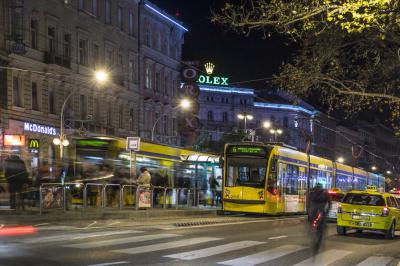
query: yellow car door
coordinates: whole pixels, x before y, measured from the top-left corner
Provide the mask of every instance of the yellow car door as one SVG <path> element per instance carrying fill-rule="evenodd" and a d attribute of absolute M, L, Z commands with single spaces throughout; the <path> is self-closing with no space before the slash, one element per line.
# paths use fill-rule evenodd
<path fill-rule="evenodd" d="M 387 201 L 390 211 L 394 217 L 396 222 L 396 229 L 400 229 L 400 207 L 397 202 L 396 200 L 393 196 L 389 196 L 387 199 Z"/>

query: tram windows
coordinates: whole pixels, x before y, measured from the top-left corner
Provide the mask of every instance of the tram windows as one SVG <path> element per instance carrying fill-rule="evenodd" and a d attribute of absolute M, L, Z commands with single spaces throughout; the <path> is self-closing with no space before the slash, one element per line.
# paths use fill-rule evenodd
<path fill-rule="evenodd" d="M 245 158 L 228 158 L 227 166 L 227 170 L 226 181 L 225 183 L 227 187 L 237 186 L 241 186 L 258 187 L 263 188 L 265 183 L 265 178 L 267 161 L 265 159 Z"/>
<path fill-rule="evenodd" d="M 352 177 L 350 176 L 339 174 L 337 174 L 336 177 L 336 183 L 335 187 L 338 188 L 339 188 L 343 191 L 348 191 L 352 190 Z"/>
<path fill-rule="evenodd" d="M 366 181 L 366 177 L 362 177 L 356 176 L 353 178 L 353 189 L 356 190 L 364 190 L 367 184 Z"/>
<path fill-rule="evenodd" d="M 324 189 L 329 189 L 331 188 L 332 178 L 332 174 L 331 172 L 313 169 L 310 169 L 311 182 L 310 186 L 311 188 L 315 187 L 317 183 L 323 184 L 322 185 Z"/>
<path fill-rule="evenodd" d="M 287 195 L 296 195 L 298 194 L 299 182 L 299 167 L 294 165 L 286 165 L 286 173 L 282 173 L 282 181 L 283 189 Z"/>

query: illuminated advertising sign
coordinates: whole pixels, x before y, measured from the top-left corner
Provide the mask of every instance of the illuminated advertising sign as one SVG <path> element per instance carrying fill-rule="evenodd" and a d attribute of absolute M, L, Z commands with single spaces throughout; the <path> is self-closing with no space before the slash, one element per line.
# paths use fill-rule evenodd
<path fill-rule="evenodd" d="M 39 149 L 40 147 L 40 141 L 37 139 L 29 139 L 28 142 L 28 149 Z"/>
<path fill-rule="evenodd" d="M 33 123 L 28 122 L 24 122 L 24 131 L 30 132 L 43 134 L 55 136 L 57 134 L 56 132 L 56 128 L 49 126 L 41 125 Z"/>
<path fill-rule="evenodd" d="M 215 66 L 213 63 L 212 63 L 209 62 L 204 65 L 206 72 L 209 75 L 200 75 L 197 82 L 201 84 L 215 85 L 224 86 L 228 86 L 228 79 L 227 77 L 211 76 L 214 70 Z"/>
<path fill-rule="evenodd" d="M 25 144 L 25 136 L 23 135 L 4 135 L 4 145 L 7 146 L 24 146 Z"/>

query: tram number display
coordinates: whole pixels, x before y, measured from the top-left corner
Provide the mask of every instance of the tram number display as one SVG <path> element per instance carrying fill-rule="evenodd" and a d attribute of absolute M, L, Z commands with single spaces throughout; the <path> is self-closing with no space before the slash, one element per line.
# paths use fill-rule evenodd
<path fill-rule="evenodd" d="M 232 155 L 240 155 L 242 154 L 247 155 L 266 156 L 266 152 L 265 148 L 256 146 L 230 146 L 228 150 L 228 153 Z"/>

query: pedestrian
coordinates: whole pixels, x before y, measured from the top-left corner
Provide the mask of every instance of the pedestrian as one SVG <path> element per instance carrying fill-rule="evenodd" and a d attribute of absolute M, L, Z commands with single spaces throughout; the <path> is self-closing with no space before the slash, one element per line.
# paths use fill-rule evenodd
<path fill-rule="evenodd" d="M 218 176 L 216 180 L 217 181 L 216 194 L 217 206 L 219 203 L 222 207 L 222 180 L 221 176 Z"/>
<path fill-rule="evenodd" d="M 210 175 L 209 182 L 212 198 L 211 199 L 211 206 L 214 206 L 215 205 L 216 193 L 216 189 L 218 185 L 218 183 L 215 177 L 212 175 L 211 177 Z"/>
<path fill-rule="evenodd" d="M 10 201 L 10 205 L 11 209 L 19 210 L 20 209 L 24 210 L 24 200 L 23 189 L 29 182 L 29 176 L 24 162 L 19 156 L 13 155 L 5 160 L 5 177 L 9 185 Z"/>
<path fill-rule="evenodd" d="M 141 186 L 147 187 L 150 188 L 151 181 L 151 177 L 150 173 L 147 169 L 146 167 L 141 167 L 140 170 L 141 173 L 137 180 L 137 183 Z"/>

